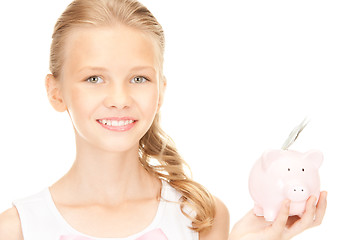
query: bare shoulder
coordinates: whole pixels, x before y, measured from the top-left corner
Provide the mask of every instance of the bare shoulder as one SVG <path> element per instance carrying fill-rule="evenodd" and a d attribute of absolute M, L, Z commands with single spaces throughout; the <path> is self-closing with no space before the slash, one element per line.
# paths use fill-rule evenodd
<path fill-rule="evenodd" d="M 9 209 L 0 214 L 0 239 L 15 240 L 23 240 L 21 225 L 20 219 L 16 208 L 14 207 L 13 207 Z"/>
<path fill-rule="evenodd" d="M 200 240 L 228 240 L 230 219 L 229 212 L 226 206 L 221 200 L 214 196 L 216 208 L 216 213 L 214 221 L 212 228 L 208 231 L 200 233 Z"/>

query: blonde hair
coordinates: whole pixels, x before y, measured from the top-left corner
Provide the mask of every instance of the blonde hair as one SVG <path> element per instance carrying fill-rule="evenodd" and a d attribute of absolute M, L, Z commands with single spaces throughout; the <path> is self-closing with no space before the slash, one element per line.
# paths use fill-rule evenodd
<path fill-rule="evenodd" d="M 157 43 L 159 49 L 160 75 L 161 75 L 160 82 L 164 80 L 162 70 L 165 41 L 162 27 L 149 10 L 136 0 L 74 0 L 66 9 L 59 18 L 54 28 L 53 39 L 51 46 L 50 61 L 50 71 L 56 79 L 60 76 L 64 60 L 64 55 L 63 51 L 66 39 L 71 30 L 77 27 L 92 26 L 106 26 L 120 23 L 139 30 L 151 36 Z M 203 186 L 192 180 L 185 171 L 189 167 L 179 154 L 171 138 L 161 129 L 159 121 L 159 114 L 158 112 L 150 128 L 144 136 L 140 139 L 139 146 L 139 158 L 141 163 L 147 171 L 160 179 L 166 180 L 169 184 L 182 194 L 180 201 L 180 207 L 183 214 L 192 220 L 192 225 L 191 229 L 198 232 L 209 229 L 212 226 L 215 214 L 215 205 L 213 197 Z M 192 215 L 185 207 L 187 206 L 192 209 Z M 157 160 L 157 164 L 152 163 L 153 158 Z"/>

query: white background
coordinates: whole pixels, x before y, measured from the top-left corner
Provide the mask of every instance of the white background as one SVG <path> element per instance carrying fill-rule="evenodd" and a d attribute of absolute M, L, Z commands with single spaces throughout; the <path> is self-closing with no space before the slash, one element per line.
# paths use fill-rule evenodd
<path fill-rule="evenodd" d="M 143 0 L 144 4 L 152 11 L 164 27 L 167 40 L 165 70 L 168 81 L 165 103 L 162 110 L 162 123 L 166 131 L 175 141 L 181 154 L 191 166 L 195 179 L 203 184 L 229 207 L 232 225 L 254 206 L 247 190 L 248 174 L 255 160 L 267 149 L 280 147 L 291 130 L 307 115 L 312 120 L 291 149 L 302 151 L 316 148 L 324 151 L 325 159 L 320 171 L 323 190 L 328 190 L 328 210 L 322 226 L 307 231 L 294 239 L 340 238 L 347 239 L 359 236 L 362 195 L 361 138 L 362 132 L 361 97 L 362 31 L 362 5 L 360 1 L 341 0 L 315 1 L 247 1 L 227 0 L 221 1 L 191 0 L 175 1 L 157 0 Z M 2 1 L 0 8 L 1 37 L 0 42 L 1 71 L 0 100 L 1 107 L 0 142 L 0 212 L 10 207 L 13 200 L 32 194 L 52 184 L 68 170 L 75 156 L 74 149 L 73 130 L 67 114 L 55 112 L 48 102 L 44 86 L 44 78 L 48 71 L 48 59 L 52 30 L 57 18 L 70 0 Z"/>

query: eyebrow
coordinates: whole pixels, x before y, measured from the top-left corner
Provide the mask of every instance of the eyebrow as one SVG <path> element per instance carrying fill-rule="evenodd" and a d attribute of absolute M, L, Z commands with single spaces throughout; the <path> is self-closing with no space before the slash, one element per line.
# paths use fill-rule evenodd
<path fill-rule="evenodd" d="M 82 72 L 87 70 L 100 71 L 108 71 L 108 69 L 101 67 L 89 66 L 87 66 L 82 68 L 77 72 Z"/>
<path fill-rule="evenodd" d="M 107 68 L 94 66 L 87 66 L 82 68 L 77 72 L 82 72 L 87 70 L 98 71 L 109 72 L 109 70 Z M 154 72 L 155 74 L 156 72 L 156 71 L 154 67 L 152 66 L 137 66 L 132 68 L 131 67 L 130 71 L 149 70 L 150 70 Z"/>

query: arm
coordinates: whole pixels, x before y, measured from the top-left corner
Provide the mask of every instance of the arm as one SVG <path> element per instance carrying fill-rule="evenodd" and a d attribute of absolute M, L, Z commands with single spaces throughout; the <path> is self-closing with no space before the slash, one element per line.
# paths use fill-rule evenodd
<path fill-rule="evenodd" d="M 224 240 L 228 239 L 229 229 L 229 213 L 227 208 L 223 203 L 222 201 L 215 197 L 216 212 L 213 225 L 211 229 L 207 231 L 200 232 L 199 239 L 202 240 Z"/>
<path fill-rule="evenodd" d="M 21 225 L 17 210 L 15 207 L 13 207 L 0 214 L 0 239 L 13 240 L 23 240 Z"/>

